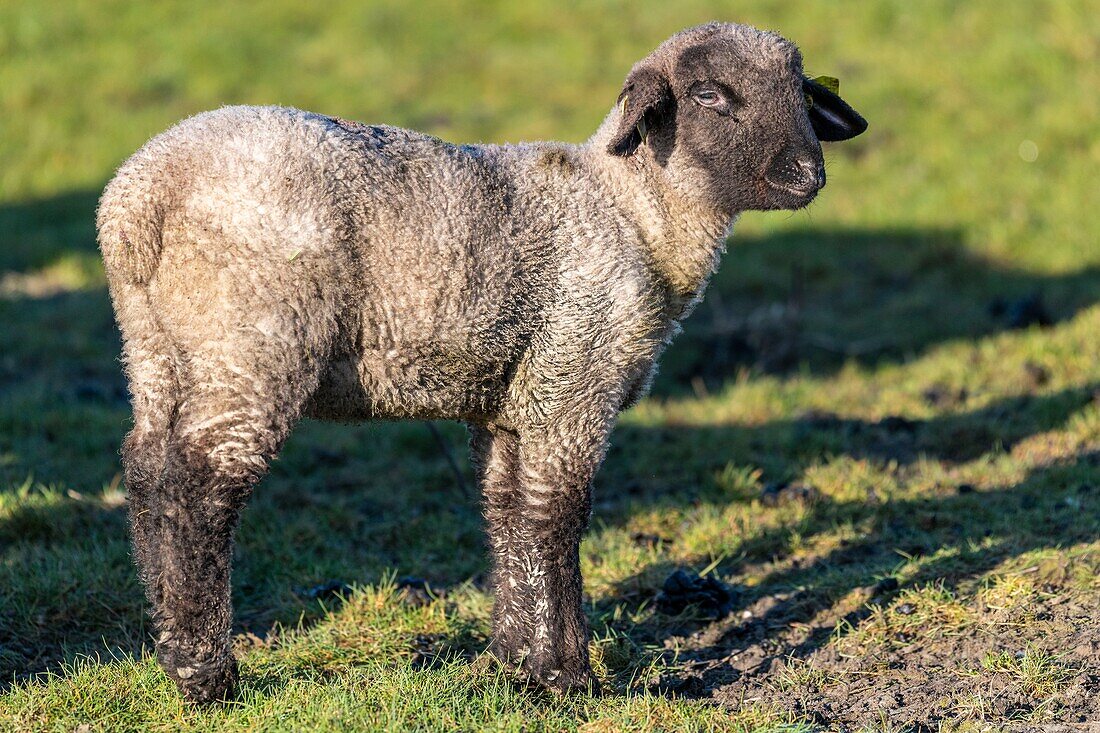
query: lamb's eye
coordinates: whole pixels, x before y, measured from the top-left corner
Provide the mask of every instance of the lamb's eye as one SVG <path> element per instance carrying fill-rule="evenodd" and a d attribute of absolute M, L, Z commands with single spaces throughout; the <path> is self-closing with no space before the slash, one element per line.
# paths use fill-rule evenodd
<path fill-rule="evenodd" d="M 717 92 L 710 90 L 702 90 L 695 93 L 694 97 L 697 102 L 703 106 L 708 107 L 714 107 L 719 106 L 722 102 L 722 98 Z"/>

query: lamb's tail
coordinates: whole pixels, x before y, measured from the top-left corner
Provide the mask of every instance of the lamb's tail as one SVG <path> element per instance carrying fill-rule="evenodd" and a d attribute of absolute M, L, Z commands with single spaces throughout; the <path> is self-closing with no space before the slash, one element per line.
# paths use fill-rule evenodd
<path fill-rule="evenodd" d="M 151 279 L 159 262 L 162 246 L 162 233 L 166 214 L 172 208 L 178 189 L 173 186 L 163 166 L 154 165 L 148 150 L 144 148 L 126 162 L 107 185 L 100 199 L 97 214 L 98 243 L 103 257 L 109 280 L 144 285 Z"/>

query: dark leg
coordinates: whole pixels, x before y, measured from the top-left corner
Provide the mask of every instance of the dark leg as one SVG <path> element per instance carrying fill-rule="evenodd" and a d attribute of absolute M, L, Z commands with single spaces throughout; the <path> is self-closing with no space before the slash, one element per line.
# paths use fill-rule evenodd
<path fill-rule="evenodd" d="M 138 334 L 131 334 L 124 344 L 124 354 L 134 413 L 134 426 L 123 441 L 122 454 L 128 498 L 130 526 L 135 561 L 142 567 L 150 566 L 156 560 L 145 551 L 154 544 L 149 537 L 154 512 L 150 508 L 164 472 L 168 438 L 175 418 L 179 393 L 173 346 L 154 325 L 151 317 L 141 321 L 147 327 Z M 145 294 L 130 293 L 127 298 L 119 299 L 120 304 L 145 304 Z"/>
<path fill-rule="evenodd" d="M 232 695 L 238 674 L 231 650 L 230 572 L 233 537 L 241 512 L 252 489 L 283 442 L 308 390 L 290 388 L 285 379 L 274 384 L 264 381 L 262 372 L 251 378 L 237 369 L 218 369 L 216 358 L 197 362 L 204 367 L 201 378 L 194 374 L 184 389 L 177 416 L 163 450 L 163 470 L 156 481 L 150 480 L 154 443 L 135 437 L 127 441 L 125 457 L 130 484 L 130 516 L 135 555 L 154 621 L 158 661 L 188 700 L 205 704 Z"/>
<path fill-rule="evenodd" d="M 531 450 L 521 450 L 521 565 L 532 596 L 530 628 L 530 651 L 523 665 L 535 681 L 556 690 L 587 689 L 591 683 L 588 647 L 588 625 L 582 606 L 582 581 L 579 565 L 579 545 L 588 524 L 591 508 L 590 481 L 599 461 L 559 455 L 559 460 L 548 459 L 537 444 Z"/>
<path fill-rule="evenodd" d="M 163 474 L 168 427 L 162 434 L 155 435 L 143 434 L 136 428 L 126 436 L 122 451 L 133 557 L 139 568 L 152 567 L 156 556 L 150 556 L 150 550 L 155 549 L 155 544 L 152 538 L 154 518 L 159 512 L 154 508 L 160 479 Z"/>
<path fill-rule="evenodd" d="M 247 470 L 232 470 L 210 461 L 200 445 L 184 441 L 171 444 L 162 483 L 152 495 L 143 498 L 132 509 L 133 513 L 143 512 L 149 519 L 133 523 L 134 541 L 157 635 L 156 645 L 159 662 L 187 698 L 200 704 L 226 698 L 234 692 L 237 668 L 230 649 L 231 606 L 230 601 L 230 568 L 233 535 L 238 518 L 258 474 Z"/>
<path fill-rule="evenodd" d="M 517 523 L 519 517 L 518 452 L 518 438 L 511 432 L 471 425 L 472 438 L 471 443 L 473 462 L 483 499 L 489 544 L 493 562 L 492 585 L 494 591 L 493 638 L 490 650 L 499 660 L 517 665 L 528 652 L 527 615 L 532 603 L 529 586 L 519 581 L 523 576 L 519 563 L 521 556 L 518 535 L 521 530 Z"/>
<path fill-rule="evenodd" d="M 493 654 L 521 668 L 536 682 L 557 691 L 588 688 L 591 684 L 587 621 L 582 609 L 582 584 L 579 567 L 579 543 L 586 528 L 591 508 L 590 482 L 602 453 L 602 440 L 594 441 L 595 449 L 586 453 L 548 450 L 541 440 L 525 440 L 498 430 L 489 437 L 475 431 L 475 455 L 479 454 L 488 528 L 494 559 L 494 583 L 495 593 Z"/>

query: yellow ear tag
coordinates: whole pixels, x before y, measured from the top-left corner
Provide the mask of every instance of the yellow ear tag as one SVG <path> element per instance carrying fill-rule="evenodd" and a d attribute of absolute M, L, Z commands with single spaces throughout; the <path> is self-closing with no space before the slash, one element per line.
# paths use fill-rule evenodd
<path fill-rule="evenodd" d="M 647 129 L 643 114 L 643 117 L 639 119 L 637 126 L 637 130 L 640 136 L 642 143 L 645 143 L 647 138 Z"/>
<path fill-rule="evenodd" d="M 840 84 L 838 78 L 829 76 L 819 76 L 812 79 L 815 82 L 824 87 L 833 93 L 839 95 L 839 88 Z"/>
<path fill-rule="evenodd" d="M 621 115 L 625 115 L 627 107 L 628 99 L 628 95 L 624 95 L 620 101 L 619 108 Z"/>
<path fill-rule="evenodd" d="M 828 76 L 817 76 L 810 80 L 824 87 L 833 93 L 839 95 L 839 78 Z M 806 105 L 808 109 L 813 107 L 813 101 L 812 96 L 808 93 L 804 94 Z"/>

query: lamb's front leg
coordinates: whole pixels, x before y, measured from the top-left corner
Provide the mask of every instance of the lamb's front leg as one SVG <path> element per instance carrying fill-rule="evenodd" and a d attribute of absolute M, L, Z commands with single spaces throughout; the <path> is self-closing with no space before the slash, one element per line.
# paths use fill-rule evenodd
<path fill-rule="evenodd" d="M 588 647 L 588 623 L 582 607 L 582 581 L 579 563 L 579 545 L 588 524 L 591 508 L 591 479 L 598 464 L 598 458 L 585 458 L 553 446 L 536 443 L 521 453 L 520 482 L 521 486 L 519 548 L 521 580 L 528 585 L 531 601 L 529 624 L 527 628 L 529 650 L 522 667 L 535 681 L 558 691 L 589 688 L 591 681 Z"/>
<path fill-rule="evenodd" d="M 591 509 L 590 482 L 603 454 L 604 432 L 580 440 L 565 440 L 551 429 L 517 435 L 498 431 L 482 454 L 481 472 L 490 542 L 493 551 L 495 595 L 493 654 L 505 661 L 516 665 L 538 683 L 560 692 L 591 687 L 587 621 L 582 608 L 582 583 L 579 566 L 579 546 Z"/>

